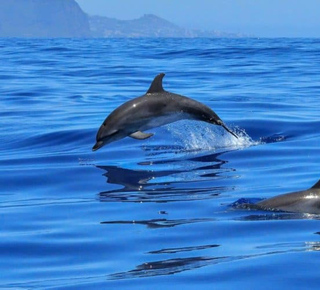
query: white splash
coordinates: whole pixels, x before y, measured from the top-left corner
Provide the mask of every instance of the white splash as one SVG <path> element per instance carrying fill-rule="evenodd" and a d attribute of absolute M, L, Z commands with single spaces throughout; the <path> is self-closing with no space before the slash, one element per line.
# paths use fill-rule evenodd
<path fill-rule="evenodd" d="M 177 140 L 175 145 L 182 145 L 187 150 L 203 150 L 232 149 L 240 149 L 260 144 L 262 142 L 253 141 L 249 135 L 243 129 L 235 128 L 231 128 L 234 133 L 239 137 L 237 138 L 227 132 L 221 127 L 212 125 L 202 122 L 188 121 L 184 120 L 184 121 L 175 122 L 174 124 L 170 124 L 166 126 L 168 130 Z"/>

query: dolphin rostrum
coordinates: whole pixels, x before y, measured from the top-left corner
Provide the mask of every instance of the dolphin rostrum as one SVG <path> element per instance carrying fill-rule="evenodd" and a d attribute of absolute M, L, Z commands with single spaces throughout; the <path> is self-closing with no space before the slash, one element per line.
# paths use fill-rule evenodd
<path fill-rule="evenodd" d="M 270 198 L 266 199 L 255 204 L 256 208 L 260 209 L 273 210 L 277 210 L 289 212 L 294 212 L 314 214 L 320 214 L 320 180 L 309 189 L 302 191 L 294 192 L 280 195 Z"/>
<path fill-rule="evenodd" d="M 96 143 L 92 149 L 94 151 L 109 143 L 119 140 L 128 136 L 136 139 L 143 140 L 155 135 L 152 133 L 145 133 L 144 131 L 180 120 L 185 119 L 198 120 L 221 126 L 227 131 L 237 138 L 238 138 L 223 122 L 216 113 L 211 110 L 210 108 L 199 102 L 184 96 L 168 92 L 163 89 L 162 80 L 165 74 L 161 73 L 155 77 L 149 89 L 146 94 L 126 102 L 117 108 L 105 119 L 96 136 Z"/>

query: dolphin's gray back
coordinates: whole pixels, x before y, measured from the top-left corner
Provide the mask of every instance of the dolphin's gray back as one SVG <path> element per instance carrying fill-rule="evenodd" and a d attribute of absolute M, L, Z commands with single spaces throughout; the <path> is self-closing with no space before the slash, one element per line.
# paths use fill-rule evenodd
<path fill-rule="evenodd" d="M 197 120 L 201 120 L 205 118 L 211 119 L 222 120 L 210 108 L 192 99 L 176 94 L 165 91 L 157 93 L 148 93 L 142 96 L 129 101 L 121 105 L 115 110 L 105 119 L 104 124 L 108 124 L 108 126 L 117 125 L 117 127 L 125 126 L 128 124 L 133 124 L 137 122 L 143 122 L 148 119 L 163 116 L 167 116 L 173 114 L 177 114 L 181 113 L 181 119 L 185 119 L 185 118 Z"/>
<path fill-rule="evenodd" d="M 207 106 L 197 101 L 184 96 L 168 92 L 163 89 L 162 81 L 165 74 L 161 73 L 155 77 L 146 94 L 142 96 L 129 101 L 120 106 L 107 117 L 105 121 L 109 123 L 118 122 L 121 120 L 125 123 L 132 122 L 134 123 L 138 120 L 145 120 L 153 117 L 166 116 L 173 114 L 182 113 L 176 116 L 176 120 L 185 118 L 199 120 L 214 120 L 222 122 L 218 115 Z"/>
<path fill-rule="evenodd" d="M 147 99 L 152 100 L 149 105 L 153 106 L 153 112 L 156 114 L 165 114 L 184 113 L 190 115 L 190 119 L 200 120 L 212 118 L 220 120 L 217 114 L 207 106 L 197 101 L 181 95 L 168 92 L 164 90 L 164 92 L 147 95 Z"/>

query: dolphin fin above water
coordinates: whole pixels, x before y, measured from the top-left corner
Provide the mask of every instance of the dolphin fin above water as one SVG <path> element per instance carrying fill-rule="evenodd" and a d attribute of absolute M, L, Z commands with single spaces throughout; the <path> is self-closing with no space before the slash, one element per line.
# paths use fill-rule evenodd
<path fill-rule="evenodd" d="M 163 73 L 161 73 L 157 75 L 152 82 L 146 94 L 159 93 L 164 92 L 165 90 L 164 91 L 162 83 L 163 77 L 166 75 Z"/>
<path fill-rule="evenodd" d="M 229 129 L 215 112 L 205 105 L 197 101 L 184 96 L 169 92 L 164 90 L 162 84 L 164 73 L 160 73 L 154 79 L 145 95 L 136 98 L 126 102 L 114 110 L 104 121 L 100 127 L 96 136 L 96 143 L 91 150 L 95 151 L 107 144 L 124 138 L 128 136 L 139 140 L 143 140 L 149 138 L 155 134 L 152 133 L 144 133 L 144 131 L 177 121 L 185 119 L 202 121 L 223 127 L 228 132 L 238 139 L 237 135 Z"/>

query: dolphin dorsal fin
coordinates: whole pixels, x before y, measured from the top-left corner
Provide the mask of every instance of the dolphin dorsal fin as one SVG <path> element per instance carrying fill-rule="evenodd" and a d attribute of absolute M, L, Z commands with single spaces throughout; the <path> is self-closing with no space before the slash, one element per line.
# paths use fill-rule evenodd
<path fill-rule="evenodd" d="M 311 187 L 313 189 L 320 189 L 320 179 L 316 184 Z"/>
<path fill-rule="evenodd" d="M 147 94 L 163 92 L 164 90 L 162 84 L 162 80 L 165 75 L 164 73 L 161 73 L 156 76 L 151 84 L 149 90 L 148 88 Z"/>

